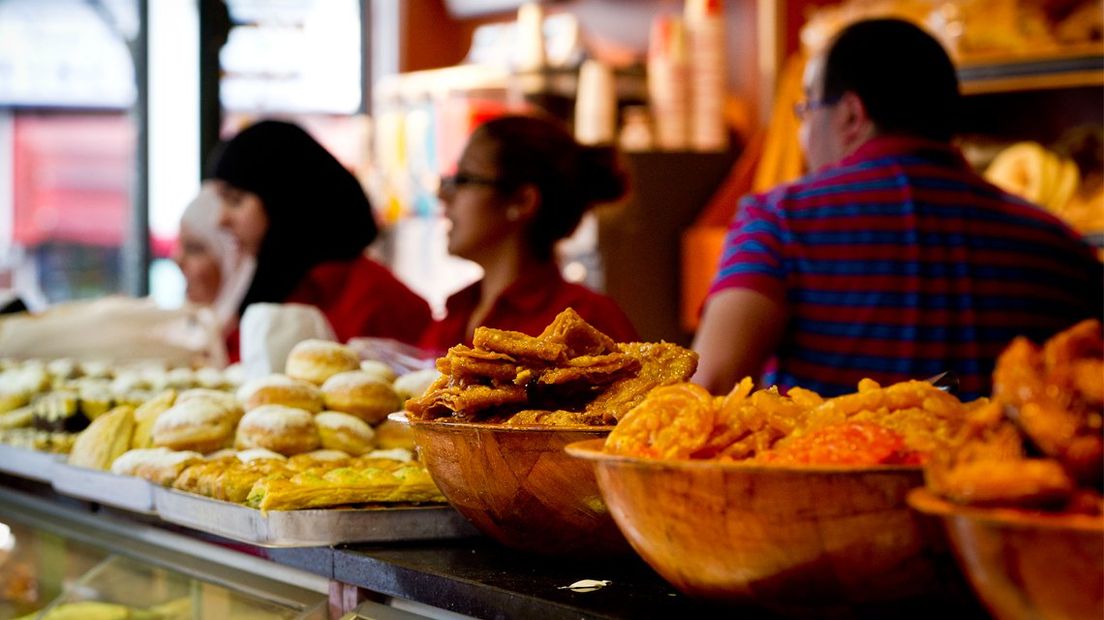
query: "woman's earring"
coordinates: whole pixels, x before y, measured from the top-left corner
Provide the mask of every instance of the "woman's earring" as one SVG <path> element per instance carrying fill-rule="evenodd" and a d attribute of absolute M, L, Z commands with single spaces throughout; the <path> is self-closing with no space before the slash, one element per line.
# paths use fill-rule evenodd
<path fill-rule="evenodd" d="M 510 207 L 506 212 L 506 216 L 507 220 L 513 222 L 518 220 L 520 216 L 520 212 L 518 208 L 514 207 Z"/>

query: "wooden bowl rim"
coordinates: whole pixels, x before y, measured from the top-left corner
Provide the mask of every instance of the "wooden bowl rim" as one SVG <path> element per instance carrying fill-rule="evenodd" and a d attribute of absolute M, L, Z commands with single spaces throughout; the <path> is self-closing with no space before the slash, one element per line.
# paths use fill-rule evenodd
<path fill-rule="evenodd" d="M 1104 516 L 1096 517 L 1090 515 L 1068 514 L 1053 514 L 1008 507 L 981 507 L 956 504 L 940 497 L 923 486 L 910 491 L 906 498 L 908 506 L 921 513 L 941 517 L 945 519 L 960 518 L 990 525 L 996 525 L 1024 529 L 1044 529 L 1074 531 L 1104 534 Z"/>
<path fill-rule="evenodd" d="M 897 473 L 922 473 L 922 465 L 867 465 L 857 466 L 835 465 L 793 465 L 735 462 L 725 462 L 701 459 L 657 459 L 605 453 L 602 447 L 605 439 L 589 439 L 568 444 L 564 449 L 573 457 L 597 462 L 622 464 L 644 469 L 701 471 L 705 470 L 731 472 L 755 472 L 767 474 L 791 475 L 796 474 L 848 474 Z"/>
<path fill-rule="evenodd" d="M 407 418 L 409 425 L 413 428 L 450 429 L 483 430 L 508 433 L 519 432 L 555 433 L 560 432 L 609 433 L 614 427 L 613 425 L 603 426 L 534 425 L 509 425 L 500 423 L 444 421 L 440 419 L 430 420 L 419 420 Z"/>

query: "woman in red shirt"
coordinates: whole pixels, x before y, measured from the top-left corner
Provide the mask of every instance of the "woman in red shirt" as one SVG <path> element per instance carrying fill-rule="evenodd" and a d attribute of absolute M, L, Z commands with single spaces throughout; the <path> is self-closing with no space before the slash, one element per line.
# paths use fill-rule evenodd
<path fill-rule="evenodd" d="M 318 307 L 329 321 L 340 342 L 356 336 L 385 337 L 416 344 L 432 318 L 428 305 L 364 252 L 378 231 L 369 202 L 356 178 L 304 130 L 294 124 L 272 120 L 255 123 L 219 147 L 210 172 L 221 200 L 220 225 L 234 236 L 243 251 L 256 256 L 256 271 L 239 308 L 239 316 L 252 302 L 306 303 Z"/>
<path fill-rule="evenodd" d="M 555 243 L 571 234 L 592 204 L 619 199 L 627 188 L 612 149 L 582 146 L 558 123 L 538 117 L 508 116 L 489 121 L 475 129 L 458 163 L 456 175 L 442 179 L 439 195 L 451 226 L 448 236 L 449 253 L 473 261 L 484 269 L 483 279 L 448 298 L 446 318 L 430 327 L 421 343 L 428 349 L 440 351 L 458 343 L 470 343 L 478 325 L 538 335 L 564 308 L 572 307 L 587 321 L 619 342 L 636 340 L 636 332 L 629 320 L 612 299 L 562 278 L 554 256 Z"/>

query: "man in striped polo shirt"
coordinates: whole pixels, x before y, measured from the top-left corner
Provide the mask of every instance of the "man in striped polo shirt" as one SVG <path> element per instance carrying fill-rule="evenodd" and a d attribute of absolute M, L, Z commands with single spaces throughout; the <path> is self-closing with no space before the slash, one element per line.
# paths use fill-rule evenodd
<path fill-rule="evenodd" d="M 695 380 L 715 393 L 724 393 L 742 376 L 762 377 L 765 385 L 803 386 L 827 396 L 854 391 L 860 378 L 869 377 L 885 384 L 953 370 L 960 378 L 960 395 L 967 399 L 989 394 L 995 357 L 1014 336 L 1023 334 L 1038 342 L 1083 318 L 1101 316 L 1104 273 L 1093 252 L 1076 233 L 1042 209 L 1005 193 L 978 177 L 950 144 L 960 97 L 954 65 L 937 41 L 919 28 L 901 20 L 879 19 L 856 23 L 842 31 L 807 67 L 804 87 L 807 100 L 796 109 L 802 118 L 801 141 L 812 174 L 764 194 L 744 197 L 728 233 L 718 273 L 706 303 L 694 347 L 701 357 Z"/>

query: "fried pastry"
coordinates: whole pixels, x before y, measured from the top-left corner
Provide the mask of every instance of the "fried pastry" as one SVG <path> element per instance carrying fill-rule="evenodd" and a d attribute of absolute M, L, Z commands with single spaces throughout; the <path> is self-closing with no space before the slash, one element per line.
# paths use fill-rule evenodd
<path fill-rule="evenodd" d="M 338 373 L 360 369 L 360 361 L 357 355 L 349 348 L 337 343 L 318 339 L 309 339 L 300 342 L 294 346 L 288 355 L 285 366 L 285 373 L 290 377 L 310 382 L 316 385 L 321 385 L 330 377 Z"/>
<path fill-rule="evenodd" d="M 174 404 L 176 397 L 176 391 L 171 389 L 165 391 L 137 407 L 134 412 L 135 428 L 131 443 L 131 449 L 145 449 L 153 447 L 152 431 L 154 424 L 160 415 L 166 411 Z"/>
<path fill-rule="evenodd" d="M 696 370 L 697 354 L 671 343 L 629 343 L 618 345 L 569 309 L 562 312 L 537 338 L 510 331 L 478 328 L 472 346 L 456 345 L 436 362 L 441 375 L 422 396 L 409 399 L 405 406 L 412 420 L 444 418 L 506 422 L 513 425 L 610 425 L 639 403 L 652 388 L 687 380 Z"/>
<path fill-rule="evenodd" d="M 371 450 L 374 444 L 374 432 L 370 426 L 360 418 L 345 413 L 326 411 L 315 416 L 315 420 L 321 440 L 321 444 L 324 449 L 337 450 L 356 456 Z"/>
<path fill-rule="evenodd" d="M 237 395 L 238 400 L 243 403 L 246 411 L 265 405 L 281 405 L 305 410 L 315 414 L 323 409 L 323 400 L 322 395 L 317 386 L 309 382 L 277 374 L 267 376 L 247 383 L 240 388 Z"/>
<path fill-rule="evenodd" d="M 175 450 L 190 450 L 206 454 L 227 446 L 233 437 L 234 419 L 221 406 L 203 399 L 195 399 L 187 402 L 175 404 L 159 415 L 153 425 L 151 433 L 154 446 L 165 447 Z"/>
<path fill-rule="evenodd" d="M 78 435 L 71 449 L 68 462 L 72 465 L 94 469 L 107 470 L 115 459 L 128 450 L 134 429 L 133 408 L 126 406 L 120 406 L 100 416 Z"/>
<path fill-rule="evenodd" d="M 326 409 L 353 415 L 370 424 L 375 424 L 383 420 L 388 414 L 397 410 L 402 406 L 402 402 L 390 384 L 381 380 L 369 373 L 357 370 L 333 375 L 320 387 Z"/>
<path fill-rule="evenodd" d="M 202 455 L 197 452 L 189 451 L 175 451 L 164 448 L 130 450 L 119 456 L 111 465 L 111 472 L 119 475 L 136 476 L 162 486 L 171 484 L 186 467 L 203 460 Z"/>
<path fill-rule="evenodd" d="M 235 446 L 240 449 L 261 447 L 288 456 L 313 450 L 320 446 L 320 437 L 312 415 L 309 411 L 278 405 L 265 405 L 248 411 L 238 425 Z"/>

